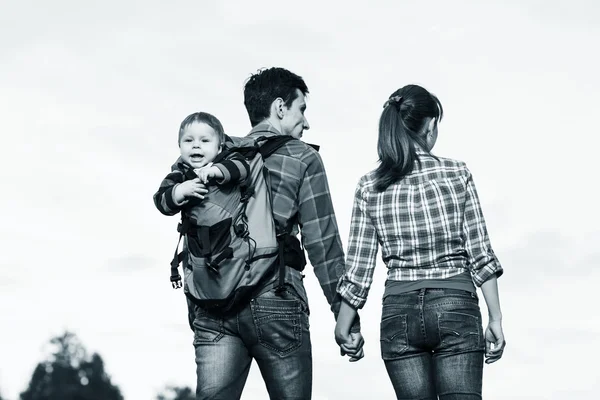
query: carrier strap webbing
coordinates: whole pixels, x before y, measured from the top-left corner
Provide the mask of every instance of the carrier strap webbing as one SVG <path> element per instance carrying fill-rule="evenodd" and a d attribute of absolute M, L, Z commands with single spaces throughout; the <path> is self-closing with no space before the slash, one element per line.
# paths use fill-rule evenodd
<path fill-rule="evenodd" d="M 291 234 L 294 223 L 297 221 L 297 214 L 288 221 L 285 227 L 281 227 L 273 213 L 272 195 L 270 181 L 267 168 L 265 166 L 263 171 L 268 187 L 268 191 L 271 201 L 271 210 L 275 224 L 278 246 L 278 252 L 262 256 L 253 257 L 248 261 L 249 263 L 258 259 L 278 255 L 278 271 L 279 275 L 276 293 L 281 293 L 285 291 L 285 260 L 284 256 L 285 250 L 285 237 Z M 288 135 L 278 135 L 267 137 L 263 136 L 259 137 L 255 140 L 256 145 L 264 161 L 289 141 L 296 139 Z M 178 230 L 180 234 L 175 252 L 174 257 L 171 263 L 171 281 L 174 288 L 181 288 L 181 277 L 178 272 L 178 265 L 183 259 L 184 251 L 178 254 L 177 251 L 182 238 L 189 228 L 189 220 L 182 217 L 182 221 L 178 226 Z M 207 264 L 210 268 L 214 264 L 218 265 L 223 260 L 232 256 L 232 249 L 231 251 L 222 253 L 217 259 L 210 261 L 207 258 Z M 206 231 L 206 240 L 201 233 L 200 237 L 203 242 L 203 249 L 210 249 L 210 243 L 205 242 L 210 240 Z M 319 151 L 319 146 L 313 144 L 305 143 L 317 151 Z M 246 201 L 252 195 L 250 187 L 250 193 L 246 193 L 242 190 L 243 196 L 245 193 Z M 221 153 L 218 160 L 225 158 L 230 152 Z M 210 257 L 210 250 L 208 250 L 208 257 Z M 246 189 L 245 184 L 241 189 Z M 214 272 L 219 272 L 215 268 Z"/>

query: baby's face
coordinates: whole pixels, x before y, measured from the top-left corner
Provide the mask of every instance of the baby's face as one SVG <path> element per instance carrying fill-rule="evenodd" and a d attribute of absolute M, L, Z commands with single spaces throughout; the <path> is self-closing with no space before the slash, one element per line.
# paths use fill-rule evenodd
<path fill-rule="evenodd" d="M 221 150 L 219 139 L 217 134 L 212 127 L 204 123 L 199 122 L 195 122 L 186 127 L 179 144 L 182 160 L 193 168 L 201 168 L 213 160 Z"/>

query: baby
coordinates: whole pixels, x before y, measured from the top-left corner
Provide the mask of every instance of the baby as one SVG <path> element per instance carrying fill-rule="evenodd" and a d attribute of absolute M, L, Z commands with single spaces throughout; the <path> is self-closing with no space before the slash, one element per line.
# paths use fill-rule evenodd
<path fill-rule="evenodd" d="M 206 211 L 198 207 L 208 192 L 207 184 L 214 182 L 219 186 L 227 184 L 236 184 L 244 181 L 249 174 L 249 166 L 244 157 L 235 152 L 229 153 L 222 153 L 225 136 L 222 125 L 218 119 L 209 113 L 197 112 L 184 119 L 180 126 L 179 137 L 180 157 L 172 167 L 172 171 L 163 180 L 158 191 L 154 194 L 154 204 L 163 215 L 174 215 L 182 211 L 190 215 L 196 215 Z M 181 287 L 181 281 L 177 269 L 177 265 L 172 265 L 172 271 L 171 280 L 176 288 Z"/>

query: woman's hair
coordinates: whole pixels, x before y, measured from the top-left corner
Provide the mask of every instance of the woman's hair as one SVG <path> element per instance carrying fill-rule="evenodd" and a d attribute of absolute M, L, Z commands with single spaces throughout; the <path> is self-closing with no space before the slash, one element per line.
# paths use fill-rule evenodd
<path fill-rule="evenodd" d="M 190 125 L 194 123 L 204 123 L 211 127 L 216 133 L 218 137 L 220 144 L 224 143 L 225 136 L 223 127 L 220 121 L 216 117 L 211 114 L 204 112 L 196 112 L 186 117 L 182 122 L 180 126 L 178 138 L 178 143 L 180 142 L 186 128 Z"/>
<path fill-rule="evenodd" d="M 425 124 L 433 117 L 435 126 L 442 119 L 443 109 L 439 99 L 425 89 L 417 85 L 407 85 L 392 93 L 384 105 L 384 109 L 381 115 L 379 123 L 378 153 L 380 164 L 375 171 L 375 190 L 379 192 L 386 190 L 390 185 L 396 183 L 413 170 L 415 162 L 420 162 L 416 153 L 415 145 L 420 146 L 425 152 L 429 153 L 426 140 L 426 136 L 423 132 Z"/>

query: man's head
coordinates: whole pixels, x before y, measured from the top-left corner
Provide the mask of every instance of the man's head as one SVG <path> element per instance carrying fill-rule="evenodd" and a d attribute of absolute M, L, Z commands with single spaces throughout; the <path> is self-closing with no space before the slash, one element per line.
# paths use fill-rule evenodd
<path fill-rule="evenodd" d="M 275 67 L 264 69 L 251 76 L 246 83 L 244 89 L 244 103 L 253 127 L 262 122 L 268 121 L 284 135 L 290 135 L 296 138 L 301 138 L 303 130 L 311 128 L 304 114 L 306 107 L 305 97 L 309 92 L 304 80 L 299 76 L 285 69 Z"/>

